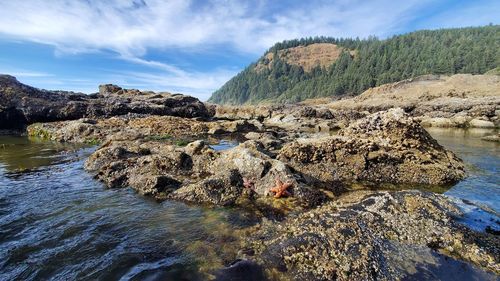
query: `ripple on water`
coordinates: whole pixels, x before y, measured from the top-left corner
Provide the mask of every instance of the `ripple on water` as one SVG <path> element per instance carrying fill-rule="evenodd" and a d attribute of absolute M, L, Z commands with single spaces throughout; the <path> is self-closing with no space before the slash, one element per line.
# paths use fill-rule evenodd
<path fill-rule="evenodd" d="M 23 146 L 18 156 L 23 160 L 16 160 L 15 152 L 9 152 L 9 156 L 0 156 L 0 242 L 0 280 L 22 279 L 27 280 L 53 279 L 66 280 L 76 279 L 83 280 L 162 280 L 186 278 L 190 280 L 203 279 L 198 270 L 198 263 L 203 255 L 196 251 L 191 245 L 217 235 L 211 222 L 220 222 L 219 226 L 228 228 L 225 234 L 249 221 L 237 222 L 238 215 L 227 215 L 234 210 L 200 208 L 177 202 L 159 202 L 139 196 L 129 189 L 107 189 L 83 170 L 83 160 L 92 150 L 76 150 L 71 155 L 59 152 L 51 146 L 59 144 L 36 142 L 31 148 L 23 139 L 8 139 L 12 149 Z M 236 221 L 231 225 L 226 222 L 229 217 Z M 212 243 L 211 248 L 222 247 Z M 48 161 L 44 156 L 49 153 Z"/>

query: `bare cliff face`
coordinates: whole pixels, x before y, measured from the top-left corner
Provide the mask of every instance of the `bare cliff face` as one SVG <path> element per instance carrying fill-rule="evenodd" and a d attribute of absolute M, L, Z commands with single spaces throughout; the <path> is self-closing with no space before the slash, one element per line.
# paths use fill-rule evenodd
<path fill-rule="evenodd" d="M 318 67 L 324 68 L 332 65 L 339 57 L 345 48 L 343 48 L 331 43 L 316 43 L 311 45 L 294 47 L 278 51 L 277 54 L 280 59 L 291 65 L 300 66 L 306 72 L 310 72 L 313 68 Z M 270 68 L 275 57 L 273 53 L 267 53 L 265 56 L 266 60 L 264 62 L 260 62 L 256 65 L 255 70 L 259 71 L 264 68 Z M 355 55 L 355 52 L 351 50 L 351 55 Z"/>
<path fill-rule="evenodd" d="M 144 92 L 137 90 L 127 90 L 114 85 L 103 85 L 99 87 L 99 93 L 88 95 L 70 92 L 41 90 L 21 83 L 13 76 L 5 75 L 0 75 L 0 129 L 22 129 L 30 124 L 38 122 L 48 122 L 64 120 L 72 120 L 87 117 L 108 117 L 122 115 L 129 113 L 177 116 L 190 118 L 197 117 L 208 118 L 211 114 L 202 102 L 195 98 L 179 94 Z"/>

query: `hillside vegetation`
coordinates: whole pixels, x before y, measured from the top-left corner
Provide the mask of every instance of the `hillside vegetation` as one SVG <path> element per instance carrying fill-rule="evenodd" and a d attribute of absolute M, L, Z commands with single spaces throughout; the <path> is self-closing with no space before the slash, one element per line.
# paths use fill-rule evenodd
<path fill-rule="evenodd" d="M 221 104 L 252 104 L 266 102 L 296 102 L 311 98 L 360 94 L 368 88 L 428 74 L 451 74 L 462 73 L 481 74 L 500 66 L 500 25 L 490 25 L 483 27 L 432 30 L 424 30 L 396 36 L 383 40 L 372 37 L 365 39 L 334 38 L 320 37 L 286 41 L 274 45 L 257 61 L 253 63 L 229 81 L 213 94 L 209 101 Z"/>

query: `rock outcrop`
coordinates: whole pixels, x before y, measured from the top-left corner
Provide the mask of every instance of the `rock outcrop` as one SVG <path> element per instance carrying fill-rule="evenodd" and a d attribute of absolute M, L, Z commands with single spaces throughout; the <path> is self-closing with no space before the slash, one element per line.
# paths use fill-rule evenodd
<path fill-rule="evenodd" d="M 281 137 L 279 142 L 274 134 L 267 132 L 250 132 L 245 135 L 250 139 L 233 148 L 217 152 L 204 141 L 195 141 L 184 147 L 169 139 L 157 139 L 144 136 L 152 133 L 173 136 L 185 136 L 187 132 L 198 137 L 210 130 L 208 124 L 189 119 L 178 120 L 174 117 L 146 117 L 147 122 L 142 119 L 132 119 L 118 127 L 127 127 L 131 132 L 112 135 L 104 143 L 87 161 L 86 169 L 92 172 L 110 187 L 121 187 L 130 186 L 142 194 L 149 195 L 161 199 L 169 198 L 193 202 L 220 205 L 239 204 L 240 199 L 270 198 L 277 181 L 285 183 L 291 188 L 285 192 L 291 194 L 297 205 L 309 207 L 316 206 L 325 201 L 327 197 L 321 189 L 338 194 L 344 190 L 343 184 L 357 181 L 375 184 L 387 183 L 432 184 L 439 185 L 452 183 L 464 177 L 464 167 L 461 160 L 438 144 L 420 125 L 401 110 L 393 110 L 373 114 L 340 131 L 338 135 L 324 138 L 293 141 L 291 136 Z M 170 131 L 163 131 L 159 124 L 165 125 Z M 114 118 L 114 123 L 123 120 L 119 118 Z M 109 126 L 104 126 L 102 132 L 107 131 Z M 245 182 L 251 182 L 251 186 L 245 186 Z"/>
<path fill-rule="evenodd" d="M 106 85 L 100 86 L 100 93 L 89 95 L 78 93 L 59 91 L 50 91 L 37 89 L 20 83 L 16 78 L 8 75 L 0 75 L 0 129 L 22 129 L 30 124 L 38 122 L 48 122 L 84 118 L 108 117 L 122 115 L 129 113 L 176 116 L 188 118 L 200 117 L 209 118 L 211 114 L 202 102 L 195 98 L 179 94 L 144 92 L 137 90 L 128 90 L 112 85 Z"/>
<path fill-rule="evenodd" d="M 480 75 L 458 74 L 451 76 L 428 75 L 385 85 L 369 89 L 357 97 L 327 103 L 327 107 L 333 110 L 353 110 L 374 112 L 387 110 L 391 108 L 402 108 L 414 117 L 418 117 L 424 126 L 445 127 L 500 127 L 500 76 L 494 75 Z"/>
<path fill-rule="evenodd" d="M 244 231 L 241 258 L 255 261 L 259 264 L 264 265 L 269 276 L 276 275 L 279 271 L 283 278 L 295 280 L 399 280 L 407 278 L 424 278 L 425 274 L 433 274 L 432 269 L 441 274 L 463 278 L 466 273 L 482 278 L 495 280 L 495 275 L 448 257 L 451 256 L 499 274 L 500 270 L 500 241 L 495 235 L 474 232 L 457 223 L 454 218 L 461 215 L 458 209 L 443 196 L 417 191 L 383 192 L 360 191 L 345 195 L 337 200 L 280 223 L 266 221 L 262 224 Z M 447 263 L 457 263 L 445 273 L 436 269 L 440 266 L 446 267 Z"/>
<path fill-rule="evenodd" d="M 77 120 L 52 122 L 48 123 L 37 123 L 27 126 L 28 135 L 56 141 L 65 142 L 95 143 L 102 142 L 118 134 L 123 139 L 125 135 L 129 135 L 132 139 L 136 136 L 141 136 L 147 140 L 172 140 L 179 139 L 185 141 L 192 141 L 201 138 L 229 134 L 240 134 L 259 130 L 260 125 L 258 121 L 251 120 L 221 121 L 213 120 L 209 121 L 199 120 L 195 118 L 184 118 L 172 116 L 166 116 L 130 114 L 106 118 L 98 118 L 94 119 L 86 118 L 82 118 Z"/>
<path fill-rule="evenodd" d="M 412 119 L 400 109 L 393 109 L 388 111 L 376 113 L 358 121 L 339 132 L 337 136 L 309 139 L 302 139 L 285 145 L 281 150 L 278 158 L 306 176 L 311 183 L 320 182 L 332 183 L 340 181 L 347 182 L 395 183 L 440 185 L 453 183 L 465 177 L 464 167 L 460 159 L 437 143 L 416 121 Z"/>
<path fill-rule="evenodd" d="M 238 204 L 238 200 L 262 198 L 270 197 L 270 190 L 274 185 L 277 178 L 292 185 L 290 191 L 297 205 L 308 207 L 315 206 L 324 201 L 326 197 L 323 193 L 306 185 L 304 179 L 290 170 L 287 165 L 263 153 L 261 145 L 254 141 L 247 141 L 234 148 L 222 151 L 216 151 L 203 141 L 196 141 L 189 144 L 184 147 L 159 141 L 129 140 L 118 140 L 115 136 L 115 140 L 110 140 L 105 143 L 89 157 L 84 167 L 109 187 L 114 188 L 130 186 L 141 194 L 150 196 L 160 199 L 173 199 L 198 203 L 204 203 L 216 205 L 231 205 Z M 243 181 L 251 181 L 253 186 L 245 186 Z"/>

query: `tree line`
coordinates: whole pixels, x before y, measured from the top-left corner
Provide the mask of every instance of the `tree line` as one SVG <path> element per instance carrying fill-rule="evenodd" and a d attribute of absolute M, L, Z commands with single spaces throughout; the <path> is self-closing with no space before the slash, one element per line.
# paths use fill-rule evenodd
<path fill-rule="evenodd" d="M 490 25 L 482 27 L 477 27 L 418 31 L 381 40 L 375 37 L 363 39 L 318 37 L 283 41 L 272 46 L 266 53 L 275 53 L 271 61 L 264 55 L 257 62 L 253 63 L 229 81 L 213 94 L 209 101 L 224 104 L 236 104 L 266 102 L 295 102 L 310 98 L 359 94 L 371 87 L 415 77 L 426 74 L 451 74 L 462 73 L 481 74 L 500 66 L 500 25 Z M 332 65 L 323 68 L 317 67 L 308 72 L 299 66 L 289 64 L 277 55 L 279 51 L 298 46 L 305 46 L 317 43 L 332 43 L 344 48 L 339 57 Z M 254 69 L 259 64 L 270 64 L 270 67 Z"/>

